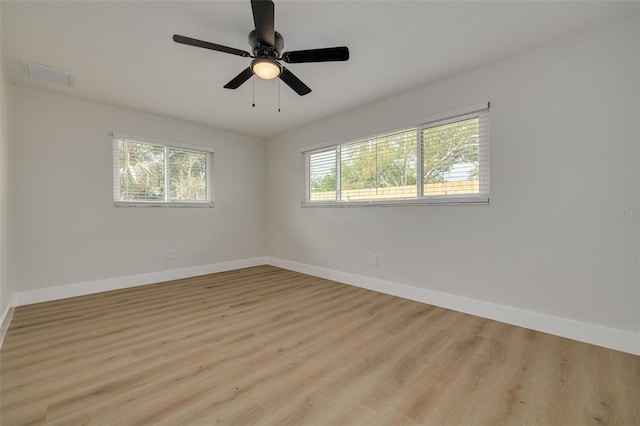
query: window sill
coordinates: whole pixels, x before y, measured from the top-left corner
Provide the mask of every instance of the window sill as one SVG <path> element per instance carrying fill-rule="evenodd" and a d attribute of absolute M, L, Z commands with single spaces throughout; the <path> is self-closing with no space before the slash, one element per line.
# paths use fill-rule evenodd
<path fill-rule="evenodd" d="M 152 207 L 160 207 L 164 208 L 169 207 L 186 208 L 184 207 L 206 208 L 210 208 L 215 206 L 214 201 L 206 202 L 127 202 L 115 201 L 113 204 L 114 207 L 143 207 L 147 208 Z"/>
<path fill-rule="evenodd" d="M 345 201 L 341 202 L 331 201 L 303 201 L 301 207 L 403 207 L 414 206 L 437 205 L 462 205 L 485 204 L 489 204 L 490 201 L 488 196 L 460 196 L 450 197 L 433 197 L 417 199 L 378 200 L 374 201 Z"/>

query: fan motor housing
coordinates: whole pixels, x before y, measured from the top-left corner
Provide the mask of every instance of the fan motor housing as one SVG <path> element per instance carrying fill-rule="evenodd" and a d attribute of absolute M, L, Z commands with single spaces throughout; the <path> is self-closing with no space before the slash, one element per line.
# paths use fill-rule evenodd
<path fill-rule="evenodd" d="M 250 32 L 248 39 L 249 43 L 253 51 L 254 56 L 258 58 L 274 59 L 278 59 L 282 50 L 284 46 L 284 40 L 280 33 L 275 30 L 275 46 L 267 46 L 260 44 L 257 38 L 255 29 Z"/>

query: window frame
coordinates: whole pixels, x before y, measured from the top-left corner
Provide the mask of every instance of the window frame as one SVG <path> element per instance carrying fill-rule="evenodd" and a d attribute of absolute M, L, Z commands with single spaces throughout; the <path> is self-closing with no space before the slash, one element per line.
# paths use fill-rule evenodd
<path fill-rule="evenodd" d="M 373 132 L 368 136 L 335 143 L 324 144 L 308 147 L 301 149 L 303 165 L 303 194 L 302 207 L 356 207 L 389 206 L 434 205 L 455 205 L 490 204 L 489 177 L 490 119 L 489 115 L 490 103 L 486 102 L 446 113 L 430 116 L 416 124 L 412 123 L 389 130 Z M 390 199 L 377 200 L 340 201 L 341 195 L 340 180 L 341 148 L 359 141 L 380 137 L 413 129 L 417 132 L 416 136 L 417 146 L 416 194 L 415 198 Z M 484 166 L 485 170 L 481 169 L 479 175 L 479 194 L 459 194 L 431 196 L 422 194 L 424 190 L 423 175 L 423 130 L 470 119 L 476 117 L 481 120 L 480 125 L 486 125 L 484 138 L 480 137 L 479 144 L 479 164 Z M 310 155 L 326 152 L 336 150 L 336 199 L 310 201 L 311 188 L 310 171 Z"/>
<path fill-rule="evenodd" d="M 214 207 L 214 181 L 213 174 L 214 150 L 209 148 L 146 137 L 114 132 L 112 132 L 113 172 L 113 180 L 112 184 L 113 194 L 113 207 Z M 165 176 L 165 186 L 164 201 L 153 200 L 149 201 L 140 200 L 136 201 L 125 201 L 119 200 L 120 195 L 120 169 L 119 164 L 120 156 L 119 141 L 125 141 L 162 147 L 165 152 L 165 160 L 164 164 Z M 172 149 L 206 155 L 206 200 L 177 201 L 169 199 L 169 188 L 167 184 L 170 179 L 168 172 L 170 168 L 167 152 Z"/>

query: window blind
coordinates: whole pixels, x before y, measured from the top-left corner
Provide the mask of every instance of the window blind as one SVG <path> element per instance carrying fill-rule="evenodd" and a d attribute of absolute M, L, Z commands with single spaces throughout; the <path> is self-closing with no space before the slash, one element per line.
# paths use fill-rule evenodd
<path fill-rule="evenodd" d="M 213 153 L 195 149 L 150 142 L 148 138 L 138 138 L 144 141 L 114 134 L 113 144 L 114 172 L 113 193 L 115 205 L 213 205 L 213 194 L 212 175 Z"/>
<path fill-rule="evenodd" d="M 313 201 L 337 201 L 337 149 L 328 150 L 309 154 L 309 176 L 308 180 L 309 194 L 307 198 Z"/>
<path fill-rule="evenodd" d="M 417 146 L 416 129 L 408 130 L 352 143 L 341 146 L 340 177 L 340 187 L 341 201 L 377 200 L 411 198 L 416 198 L 416 160 Z"/>
<path fill-rule="evenodd" d="M 449 115 L 442 115 L 417 127 L 307 151 L 303 151 L 305 170 L 305 196 L 302 205 L 379 205 L 484 202 L 489 202 L 489 110 L 487 104 L 465 108 Z"/>
<path fill-rule="evenodd" d="M 418 196 L 427 197 L 476 195 L 489 196 L 489 152 L 488 148 L 489 128 L 488 109 L 478 112 L 425 125 L 420 128 L 422 161 L 422 184 L 419 189 L 423 192 Z"/>

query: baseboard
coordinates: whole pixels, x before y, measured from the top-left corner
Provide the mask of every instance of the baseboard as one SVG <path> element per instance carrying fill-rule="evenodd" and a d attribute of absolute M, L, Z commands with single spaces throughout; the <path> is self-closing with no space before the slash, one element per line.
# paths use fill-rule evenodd
<path fill-rule="evenodd" d="M 227 271 L 266 264 L 265 257 L 257 257 L 196 266 L 114 278 L 65 285 L 40 289 L 24 291 L 14 293 L 14 305 L 19 306 L 55 300 L 103 292 L 185 278 Z"/>
<path fill-rule="evenodd" d="M 597 325 L 520 309 L 415 287 L 407 285 L 310 265 L 272 257 L 267 257 L 266 262 L 271 265 L 306 274 L 336 281 L 384 293 L 502 322 L 575 340 L 634 354 L 640 355 L 640 334 L 604 327 Z"/>
<path fill-rule="evenodd" d="M 143 285 L 267 264 L 298 272 L 368 289 L 502 322 L 568 338 L 633 354 L 640 355 L 640 334 L 626 331 L 544 314 L 434 291 L 398 283 L 291 261 L 272 257 L 257 257 L 197 266 L 73 284 L 14 293 L 14 300 L 4 312 L 0 320 L 0 346 L 8 328 L 13 311 L 13 307 L 85 295 Z"/>
<path fill-rule="evenodd" d="M 13 314 L 14 310 L 14 302 L 12 298 L 9 303 L 5 310 L 0 318 L 0 348 L 1 348 L 6 334 L 8 330 Z"/>

